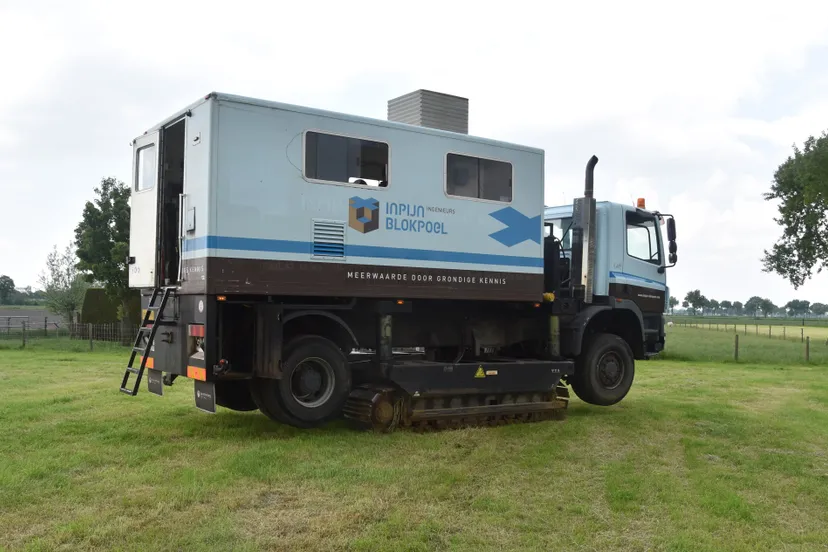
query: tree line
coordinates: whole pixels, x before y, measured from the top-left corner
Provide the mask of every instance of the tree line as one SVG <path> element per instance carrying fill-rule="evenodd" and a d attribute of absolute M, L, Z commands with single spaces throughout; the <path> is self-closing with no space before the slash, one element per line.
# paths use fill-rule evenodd
<path fill-rule="evenodd" d="M 25 306 L 40 306 L 44 304 L 45 298 L 45 293 L 41 290 L 33 290 L 30 286 L 20 289 L 17 288 L 12 278 L 7 275 L 0 275 L 0 305 Z"/>
<path fill-rule="evenodd" d="M 792 317 L 806 317 L 811 315 L 822 316 L 828 313 L 828 304 L 818 303 L 812 303 L 806 300 L 792 300 L 780 307 L 768 299 L 757 296 L 750 297 L 746 302 L 709 299 L 697 289 L 687 293 L 680 305 L 694 315 L 701 314 L 747 316 L 757 317 L 761 316 L 780 315 Z M 670 296 L 669 303 L 671 314 L 680 302 L 676 297 Z"/>

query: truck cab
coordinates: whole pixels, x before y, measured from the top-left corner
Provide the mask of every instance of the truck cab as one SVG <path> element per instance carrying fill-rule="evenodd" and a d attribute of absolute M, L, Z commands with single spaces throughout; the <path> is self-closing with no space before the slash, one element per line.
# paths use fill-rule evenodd
<path fill-rule="evenodd" d="M 588 276 L 592 286 L 593 304 L 601 306 L 621 306 L 632 311 L 640 321 L 642 346 L 636 357 L 647 358 L 660 352 L 664 346 L 664 314 L 668 307 L 669 289 L 666 283 L 666 268 L 672 266 L 662 229 L 668 223 L 674 229 L 673 217 L 645 209 L 645 201 L 641 198 L 635 206 L 603 201 L 595 203 L 594 264 Z M 546 237 L 559 243 L 559 284 L 558 295 L 572 295 L 571 272 L 573 257 L 573 205 L 546 207 L 544 216 Z"/>

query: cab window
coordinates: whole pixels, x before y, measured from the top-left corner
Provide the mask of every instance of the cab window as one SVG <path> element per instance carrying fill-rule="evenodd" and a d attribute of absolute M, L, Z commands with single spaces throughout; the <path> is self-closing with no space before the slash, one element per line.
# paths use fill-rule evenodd
<path fill-rule="evenodd" d="M 660 251 L 657 233 L 658 229 L 655 218 L 650 215 L 644 215 L 630 211 L 626 213 L 626 240 L 627 254 L 631 257 L 647 262 L 659 265 L 661 264 Z"/>

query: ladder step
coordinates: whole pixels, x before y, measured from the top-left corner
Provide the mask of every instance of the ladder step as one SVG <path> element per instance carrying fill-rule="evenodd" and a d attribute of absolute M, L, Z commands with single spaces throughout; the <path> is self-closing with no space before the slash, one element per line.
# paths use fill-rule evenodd
<path fill-rule="evenodd" d="M 139 368 L 131 367 L 131 366 L 126 368 L 127 372 L 138 375 L 141 372 Z"/>
<path fill-rule="evenodd" d="M 133 396 L 135 395 L 135 393 L 133 389 L 129 389 L 122 387 L 121 386 L 120 391 L 128 395 Z"/>
<path fill-rule="evenodd" d="M 145 355 L 146 349 L 143 347 L 133 347 L 133 351 L 139 353 L 143 356 Z"/>
<path fill-rule="evenodd" d="M 139 328 L 139 332 L 148 332 L 152 330 L 152 326 L 151 325 L 149 326 L 143 326 Z"/>

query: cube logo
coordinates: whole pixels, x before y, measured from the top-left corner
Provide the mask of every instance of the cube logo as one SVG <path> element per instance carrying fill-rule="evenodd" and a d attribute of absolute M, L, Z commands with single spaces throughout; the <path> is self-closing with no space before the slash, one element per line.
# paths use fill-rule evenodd
<path fill-rule="evenodd" d="M 349 226 L 355 230 L 364 234 L 379 229 L 379 201 L 373 198 L 362 198 L 355 196 L 349 199 Z"/>

